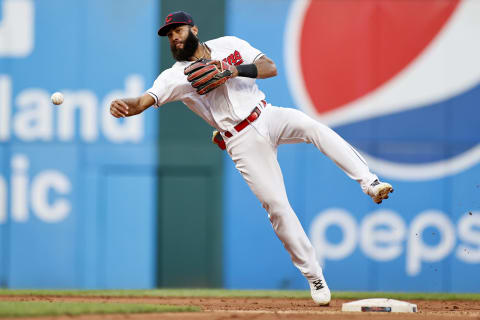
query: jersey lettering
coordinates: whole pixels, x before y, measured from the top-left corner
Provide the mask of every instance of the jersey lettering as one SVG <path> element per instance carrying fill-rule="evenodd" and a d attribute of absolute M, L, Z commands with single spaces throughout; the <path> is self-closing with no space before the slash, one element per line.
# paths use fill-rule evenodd
<path fill-rule="evenodd" d="M 228 64 L 237 66 L 243 63 L 244 62 L 239 51 L 235 50 L 234 53 L 230 54 L 228 57 L 223 59 L 223 61 L 228 63 Z"/>

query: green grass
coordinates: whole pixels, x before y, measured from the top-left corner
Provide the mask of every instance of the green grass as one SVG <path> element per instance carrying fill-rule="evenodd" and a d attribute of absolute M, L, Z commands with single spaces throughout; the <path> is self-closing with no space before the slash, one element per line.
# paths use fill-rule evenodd
<path fill-rule="evenodd" d="M 187 306 L 174 306 L 147 304 L 113 303 L 75 302 L 57 302 L 23 301 L 0 301 L 0 317 L 17 317 L 40 316 L 78 315 L 85 314 L 108 314 L 131 313 L 148 313 L 171 312 L 191 312 L 201 310 L 197 307 Z"/>
<path fill-rule="evenodd" d="M 213 289 L 168 289 L 146 290 L 18 290 L 0 289 L 0 295 L 22 295 L 65 296 L 97 296 L 102 297 L 106 296 L 119 297 L 200 297 L 241 298 L 310 298 L 310 293 L 306 290 L 235 290 Z M 404 293 L 382 292 L 332 292 L 332 298 L 341 299 L 356 299 L 375 298 L 379 297 L 406 300 L 480 300 L 480 294 L 476 293 L 467 294 L 449 293 Z"/>

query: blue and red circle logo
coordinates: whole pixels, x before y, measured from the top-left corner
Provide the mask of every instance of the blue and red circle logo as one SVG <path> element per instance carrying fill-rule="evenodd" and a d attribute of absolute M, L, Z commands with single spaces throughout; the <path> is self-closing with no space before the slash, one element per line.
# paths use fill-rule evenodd
<path fill-rule="evenodd" d="M 378 173 L 387 177 L 405 180 L 425 180 L 439 178 L 466 170 L 480 161 L 480 43 L 477 39 L 480 32 L 480 1 L 458 0 L 436 1 L 397 1 L 393 0 L 345 1 L 303 1 L 294 1 L 291 8 L 286 32 L 285 51 L 291 91 L 298 105 L 311 115 L 333 128 L 364 153 L 371 167 Z"/>

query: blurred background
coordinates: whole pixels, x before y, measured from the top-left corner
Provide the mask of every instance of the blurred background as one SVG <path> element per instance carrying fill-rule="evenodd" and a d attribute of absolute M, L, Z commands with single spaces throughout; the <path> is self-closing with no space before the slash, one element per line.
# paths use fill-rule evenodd
<path fill-rule="evenodd" d="M 393 196 L 378 207 L 328 159 L 308 144 L 280 146 L 279 157 L 291 203 L 314 245 L 332 290 L 480 292 L 480 61 L 480 1 L 474 0 L 298 0 L 206 0 L 202 1 L 154 0 L 0 0 L 0 288 L 92 288 L 218 287 L 242 289 L 307 289 L 307 284 L 276 237 L 264 211 L 226 154 L 210 143 L 211 129 L 181 103 L 172 103 L 131 118 L 118 120 L 109 115 L 109 103 L 115 98 L 141 95 L 149 88 L 160 72 L 173 64 L 167 40 L 155 34 L 168 12 L 184 10 L 192 14 L 204 41 L 228 34 L 243 38 L 275 61 L 279 72 L 276 78 L 256 81 L 273 105 L 298 108 L 332 127 L 366 157 L 373 171 L 396 187 Z M 57 90 L 65 94 L 65 102 L 57 107 L 50 102 L 50 95 Z"/>

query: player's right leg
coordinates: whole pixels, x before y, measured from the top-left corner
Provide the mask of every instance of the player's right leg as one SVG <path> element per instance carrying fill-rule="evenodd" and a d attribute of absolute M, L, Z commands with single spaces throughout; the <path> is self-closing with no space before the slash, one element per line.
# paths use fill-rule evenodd
<path fill-rule="evenodd" d="M 277 160 L 276 148 L 262 135 L 254 127 L 250 126 L 242 132 L 227 140 L 227 150 L 242 176 L 265 208 L 274 230 L 286 249 L 289 253 L 294 264 L 309 281 L 311 287 L 312 297 L 317 304 L 326 305 L 330 300 L 330 291 L 323 276 L 322 270 L 317 260 L 314 248 L 311 244 L 288 200 L 280 167 Z"/>
<path fill-rule="evenodd" d="M 356 150 L 334 131 L 330 128 L 315 120 L 300 111 L 295 109 L 276 107 L 272 107 L 265 116 L 275 119 L 268 122 L 269 126 L 270 139 L 274 145 L 293 143 L 305 142 L 314 144 L 318 149 L 328 157 L 351 178 L 359 182 L 363 192 L 367 194 L 377 203 L 381 203 L 383 199 L 387 199 L 390 192 L 394 191 L 390 184 L 379 181 L 377 176 L 370 171 L 365 160 Z"/>

